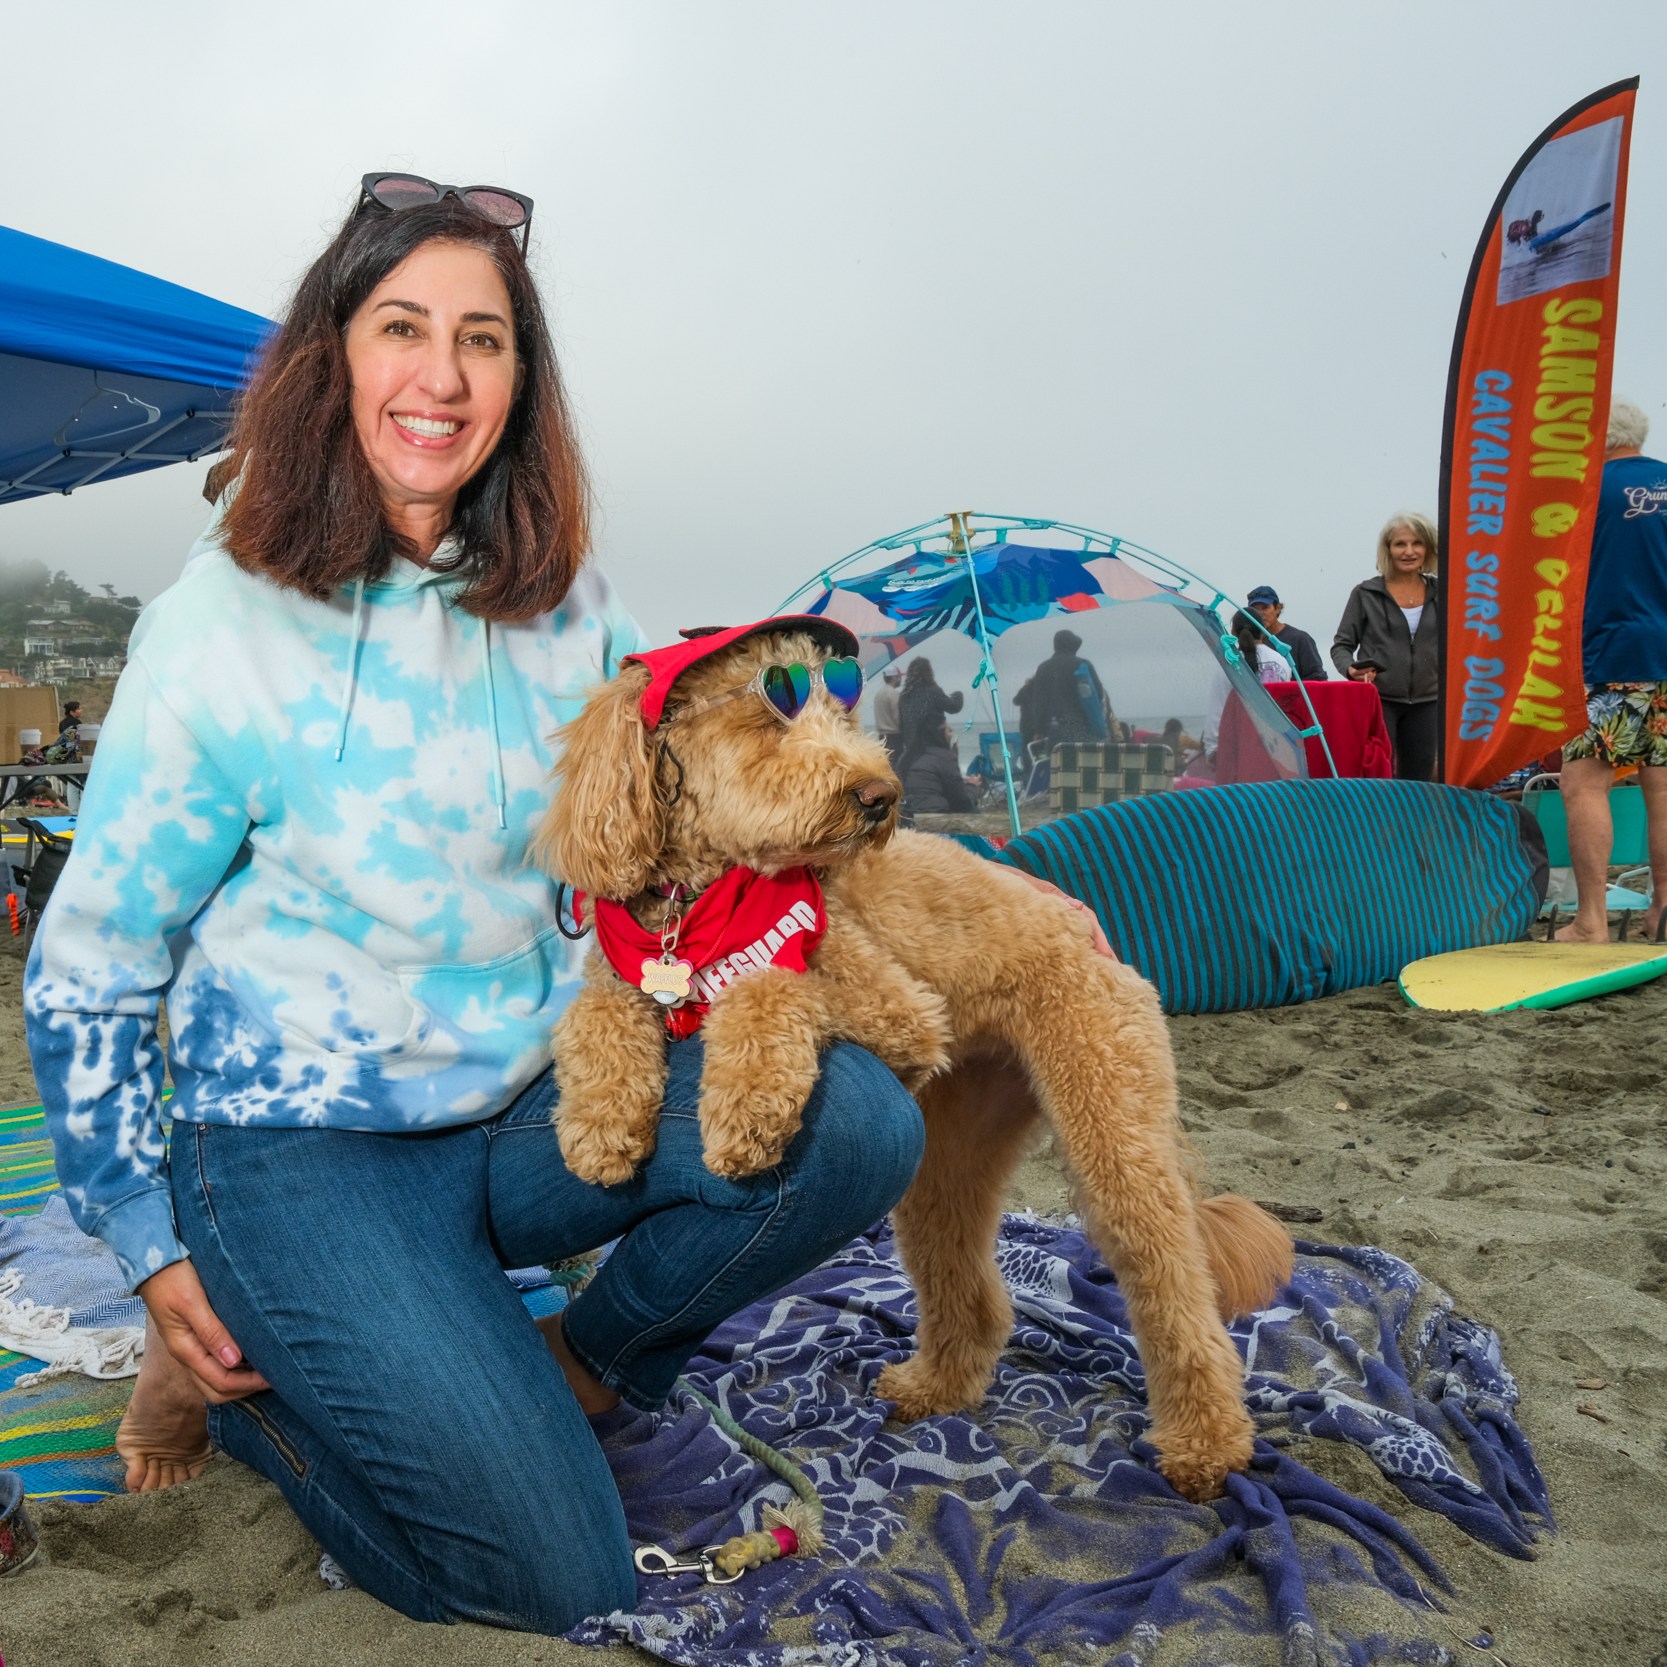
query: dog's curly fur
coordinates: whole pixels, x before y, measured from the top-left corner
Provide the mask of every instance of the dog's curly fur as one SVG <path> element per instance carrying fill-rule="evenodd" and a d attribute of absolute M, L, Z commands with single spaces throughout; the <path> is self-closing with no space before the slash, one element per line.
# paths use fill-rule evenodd
<path fill-rule="evenodd" d="M 828 1041 L 847 1038 L 871 1049 L 918 1094 L 927 1126 L 926 1158 L 896 1217 L 899 1245 L 919 1296 L 919 1352 L 883 1372 L 877 1387 L 906 1420 L 978 1405 L 1012 1326 L 1011 1307 L 991 1255 L 1006 1184 L 1044 1114 L 1074 1174 L 1082 1211 L 1122 1288 L 1144 1364 L 1160 1469 L 1183 1495 L 1208 1499 L 1250 1461 L 1252 1437 L 1238 1355 L 1219 1317 L 1262 1307 L 1289 1276 L 1292 1248 L 1285 1230 L 1255 1206 L 1232 1195 L 1198 1201 L 1178 1120 L 1172 1054 L 1154 990 L 1131 969 L 1096 953 L 1087 916 L 1044 897 L 1021 876 L 937 837 L 894 831 L 899 791 L 883 748 L 822 693 L 789 725 L 751 698 L 704 705 L 772 661 L 825 659 L 808 635 L 785 634 L 749 639 L 685 672 L 659 729 L 647 732 L 638 711 L 647 671 L 630 664 L 563 730 L 559 784 L 535 848 L 548 869 L 592 895 L 625 901 L 642 924 L 658 929 L 666 904 L 651 888 L 677 882 L 697 890 L 737 863 L 766 873 L 808 863 L 822 874 L 830 926 L 807 974 L 755 970 L 721 992 L 706 1019 L 700 1119 L 707 1164 L 718 1174 L 749 1174 L 775 1163 L 794 1134 Z M 561 1150 L 575 1175 L 604 1185 L 625 1181 L 653 1147 L 666 1070 L 662 1011 L 592 952 L 583 989 L 554 1032 Z"/>

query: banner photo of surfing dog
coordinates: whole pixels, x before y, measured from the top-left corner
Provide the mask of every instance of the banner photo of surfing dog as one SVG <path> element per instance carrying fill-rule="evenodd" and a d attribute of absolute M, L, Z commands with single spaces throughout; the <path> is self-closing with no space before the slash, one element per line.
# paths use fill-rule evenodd
<path fill-rule="evenodd" d="M 1602 469 L 1609 402 L 1628 160 L 1637 77 L 1595 93 L 1555 121 L 1522 156 L 1496 200 L 1471 264 L 1455 336 L 1445 411 L 1441 470 L 1440 593 L 1443 612 L 1442 779 L 1454 785 L 1487 788 L 1587 728 L 1580 637 L 1587 568 Z"/>

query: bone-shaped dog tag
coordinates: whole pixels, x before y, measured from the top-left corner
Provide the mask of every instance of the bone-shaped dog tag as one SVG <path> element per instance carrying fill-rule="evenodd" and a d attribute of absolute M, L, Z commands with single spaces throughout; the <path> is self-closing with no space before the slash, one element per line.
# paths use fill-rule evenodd
<path fill-rule="evenodd" d="M 641 962 L 642 974 L 639 987 L 657 1002 L 668 1007 L 678 1005 L 691 996 L 695 969 L 687 959 L 673 958 L 668 953 L 660 958 L 647 957 Z"/>

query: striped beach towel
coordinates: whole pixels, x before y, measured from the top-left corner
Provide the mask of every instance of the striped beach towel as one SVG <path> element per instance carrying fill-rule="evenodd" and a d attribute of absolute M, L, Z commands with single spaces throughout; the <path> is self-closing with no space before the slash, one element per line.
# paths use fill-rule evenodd
<path fill-rule="evenodd" d="M 0 1350 L 0 1467 L 18 1470 L 30 1497 L 90 1502 L 122 1490 L 122 1465 L 115 1452 L 114 1435 L 133 1385 L 130 1379 L 107 1382 L 77 1376 L 54 1379 L 31 1388 L 17 1388 L 17 1380 L 41 1369 L 41 1361 Z M 0 1110 L 0 1212 L 16 1215 L 36 1215 L 58 1188 L 52 1153 L 40 1106 Z"/>
<path fill-rule="evenodd" d="M 106 1382 L 80 1376 L 62 1377 L 31 1387 L 19 1387 L 18 1380 L 41 1370 L 42 1361 L 0 1349 L 0 1467 L 19 1470 L 29 1496 L 91 1502 L 123 1490 L 123 1468 L 114 1447 L 115 1432 L 132 1389 L 132 1378 Z M 0 1110 L 0 1213 L 31 1216 L 40 1212 L 59 1185 L 41 1106 Z M 558 1311 L 567 1301 L 567 1290 L 543 1269 L 516 1269 L 508 1272 L 530 1314 L 537 1318 Z"/>
<path fill-rule="evenodd" d="M 1009 841 L 998 858 L 1047 880 L 1093 906 L 1116 953 L 1152 981 L 1170 1013 L 1221 1012 L 1292 1004 L 1395 978 L 1413 960 L 1447 951 L 1513 941 L 1527 932 L 1546 894 L 1545 842 L 1518 805 L 1482 793 L 1434 784 L 1394 780 L 1321 780 L 1245 784 L 1145 796 L 1060 818 Z"/>

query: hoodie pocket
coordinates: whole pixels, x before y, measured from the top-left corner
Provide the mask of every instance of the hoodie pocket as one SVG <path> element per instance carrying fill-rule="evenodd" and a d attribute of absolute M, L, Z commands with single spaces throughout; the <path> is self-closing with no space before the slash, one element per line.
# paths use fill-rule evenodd
<path fill-rule="evenodd" d="M 558 988 L 577 975 L 557 946 L 565 944 L 554 924 L 517 949 L 486 962 L 399 967 L 395 972 L 415 1015 L 413 1030 L 396 1050 L 400 1061 L 444 1055 L 447 1064 L 468 1060 L 509 1062 L 531 1048 L 547 1048 Z"/>

